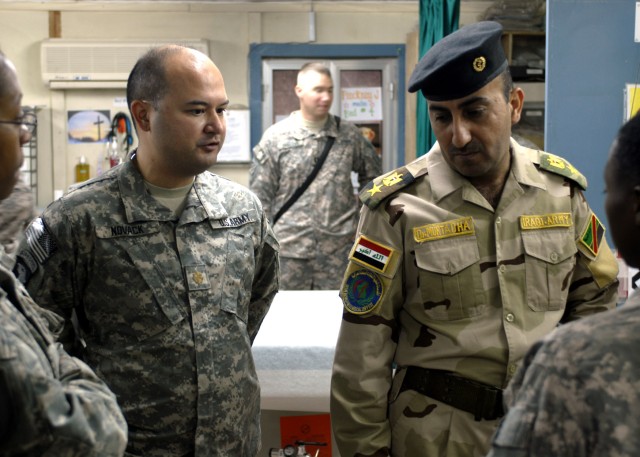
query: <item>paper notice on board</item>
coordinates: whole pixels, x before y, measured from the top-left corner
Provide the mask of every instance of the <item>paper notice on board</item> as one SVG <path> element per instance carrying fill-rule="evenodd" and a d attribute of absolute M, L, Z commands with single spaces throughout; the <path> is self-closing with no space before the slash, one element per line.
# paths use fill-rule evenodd
<path fill-rule="evenodd" d="M 382 121 L 382 91 L 381 87 L 363 87 L 361 88 L 347 88 L 341 89 L 341 116 L 344 120 L 351 121 Z"/>
<path fill-rule="evenodd" d="M 218 162 L 249 162 L 251 157 L 250 142 L 250 119 L 249 110 L 243 110 L 231 109 L 226 112 L 227 129 L 225 141 L 221 150 L 218 156 Z"/>

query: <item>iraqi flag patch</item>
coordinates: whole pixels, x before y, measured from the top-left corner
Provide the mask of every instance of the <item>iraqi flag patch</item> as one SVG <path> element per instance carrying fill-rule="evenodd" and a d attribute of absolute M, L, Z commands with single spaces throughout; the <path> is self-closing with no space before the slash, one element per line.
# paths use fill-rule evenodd
<path fill-rule="evenodd" d="M 384 273 L 391 261 L 393 256 L 395 255 L 395 251 L 391 248 L 375 242 L 364 236 L 360 236 L 353 247 L 350 259 L 373 270 Z"/>

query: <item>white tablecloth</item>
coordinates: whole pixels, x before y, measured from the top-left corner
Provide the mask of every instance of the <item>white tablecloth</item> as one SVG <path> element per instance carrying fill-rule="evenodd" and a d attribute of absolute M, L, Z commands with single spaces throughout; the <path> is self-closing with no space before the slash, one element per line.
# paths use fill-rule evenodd
<path fill-rule="evenodd" d="M 261 409 L 316 412 L 329 412 L 329 395 L 331 370 L 336 342 L 340 326 L 343 306 L 337 290 L 329 291 L 282 291 L 277 294 L 253 344 L 253 352 L 261 388 Z"/>

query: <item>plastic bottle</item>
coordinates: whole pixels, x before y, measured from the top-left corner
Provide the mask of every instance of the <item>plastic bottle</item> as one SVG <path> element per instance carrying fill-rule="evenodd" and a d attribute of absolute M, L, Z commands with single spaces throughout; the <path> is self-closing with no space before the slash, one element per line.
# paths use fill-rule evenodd
<path fill-rule="evenodd" d="M 86 156 L 81 156 L 78 163 L 75 168 L 75 181 L 76 183 L 84 181 L 90 178 L 90 167 L 86 160 Z"/>

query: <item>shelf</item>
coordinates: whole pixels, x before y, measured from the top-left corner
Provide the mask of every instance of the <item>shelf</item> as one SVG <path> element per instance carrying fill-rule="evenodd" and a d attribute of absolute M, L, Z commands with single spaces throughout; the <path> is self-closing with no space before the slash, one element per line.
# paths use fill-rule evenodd
<path fill-rule="evenodd" d="M 508 30 L 503 32 L 502 41 L 506 56 L 509 63 L 514 81 L 545 81 L 545 65 L 546 35 L 544 31 L 536 30 Z"/>

